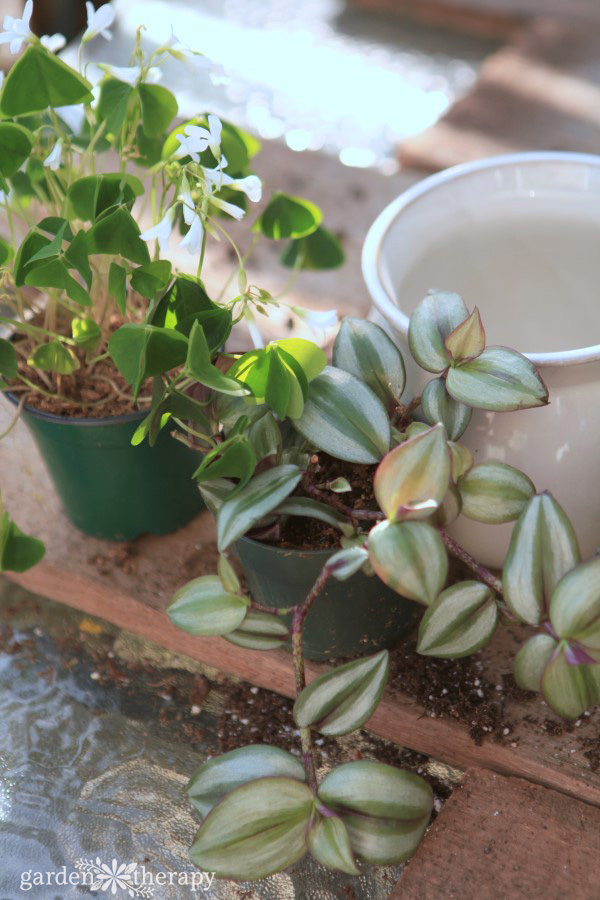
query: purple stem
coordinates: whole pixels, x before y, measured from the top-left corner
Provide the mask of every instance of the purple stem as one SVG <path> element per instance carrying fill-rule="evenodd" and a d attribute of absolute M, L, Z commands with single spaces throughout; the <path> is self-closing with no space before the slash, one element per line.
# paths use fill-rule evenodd
<path fill-rule="evenodd" d="M 451 554 L 462 562 L 475 573 L 480 580 L 501 596 L 502 596 L 502 581 L 490 572 L 487 568 L 480 564 L 463 548 L 446 533 L 440 529 L 440 535 L 446 547 Z"/>

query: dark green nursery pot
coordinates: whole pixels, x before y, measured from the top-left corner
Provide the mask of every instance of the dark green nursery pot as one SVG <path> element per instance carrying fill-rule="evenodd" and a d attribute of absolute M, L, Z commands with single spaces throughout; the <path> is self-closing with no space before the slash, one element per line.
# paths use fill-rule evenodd
<path fill-rule="evenodd" d="M 415 621 L 417 605 L 386 587 L 376 576 L 370 577 L 360 572 L 345 582 L 331 578 L 307 615 L 304 632 L 304 649 L 306 657 L 313 660 L 323 660 L 360 654 L 365 655 L 393 646 Z M 242 537 L 235 545 L 250 591 L 255 601 L 273 607 L 287 607 L 296 605 L 304 600 L 333 551 L 328 550 L 308 551 L 284 549 Z"/>
<path fill-rule="evenodd" d="M 194 517 L 204 507 L 199 493 L 191 478 L 200 461 L 200 454 L 170 437 L 168 429 L 162 430 L 154 447 L 150 447 L 147 441 L 137 446 L 130 445 L 132 435 L 146 413 L 142 411 L 121 416 L 93 419 L 68 419 L 25 406 L 22 415 L 40 451 L 70 521 L 85 533 L 107 540 L 128 541 L 144 533 L 163 534 L 173 531 Z M 7 394 L 9 401 L 16 403 L 15 397 Z"/>

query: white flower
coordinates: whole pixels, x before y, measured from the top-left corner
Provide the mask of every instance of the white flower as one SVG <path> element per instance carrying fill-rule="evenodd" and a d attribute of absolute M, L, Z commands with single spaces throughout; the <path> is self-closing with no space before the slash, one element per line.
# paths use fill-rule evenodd
<path fill-rule="evenodd" d="M 6 15 L 3 22 L 4 33 L 0 33 L 0 43 L 9 43 L 9 49 L 11 54 L 15 54 L 19 52 L 22 46 L 23 42 L 30 39 L 32 35 L 29 25 L 33 10 L 33 0 L 27 0 L 24 8 L 23 15 L 21 19 Z"/>
<path fill-rule="evenodd" d="M 338 314 L 336 309 L 322 311 L 318 310 L 311 310 L 300 307 L 291 306 L 292 311 L 313 330 L 320 330 L 334 327 L 338 321 Z"/>
<path fill-rule="evenodd" d="M 219 198 L 212 196 L 210 199 L 211 204 L 217 207 L 239 221 L 245 216 L 245 210 L 233 203 L 230 203 Z"/>
<path fill-rule="evenodd" d="M 153 240 L 158 240 L 161 254 L 166 255 L 169 249 L 169 239 L 173 229 L 175 210 L 172 206 L 165 214 L 160 222 L 151 228 L 143 232 L 140 236 L 142 240 L 149 242 Z"/>
<path fill-rule="evenodd" d="M 186 249 L 192 255 L 200 255 L 201 251 L 204 231 L 202 220 L 198 214 L 194 213 L 191 224 L 191 226 L 179 246 Z"/>
<path fill-rule="evenodd" d="M 180 143 L 179 156 L 190 155 L 195 162 L 199 162 L 199 154 L 209 147 L 216 159 L 219 159 L 221 152 L 220 147 L 222 127 L 221 121 L 215 116 L 209 113 L 208 118 L 208 129 L 204 127 L 195 125 L 187 125 L 184 129 L 184 135 L 177 135 L 177 139 Z"/>
<path fill-rule="evenodd" d="M 53 149 L 44 161 L 43 165 L 50 168 L 53 171 L 57 171 L 61 163 L 63 139 L 61 138 L 57 140 L 57 141 Z"/>
<path fill-rule="evenodd" d="M 112 40 L 112 34 L 108 29 L 113 23 L 115 16 L 115 12 L 110 3 L 106 3 L 97 10 L 95 10 L 93 5 L 89 0 L 86 2 L 87 18 L 87 28 L 82 37 L 82 43 L 86 43 L 94 38 L 98 35 L 102 35 L 107 40 Z"/>
<path fill-rule="evenodd" d="M 262 196 L 262 181 L 255 175 L 250 175 L 239 179 L 235 179 L 222 170 L 227 166 L 227 162 L 226 157 L 222 156 L 218 167 L 214 169 L 203 167 L 204 178 L 217 190 L 220 190 L 222 186 L 227 186 L 234 190 L 242 192 L 253 202 L 259 202 Z"/>
<path fill-rule="evenodd" d="M 99 64 L 101 69 L 118 80 L 133 85 L 137 82 L 141 74 L 141 68 L 139 65 L 130 67 L 119 67 L 108 64 Z"/>
<path fill-rule="evenodd" d="M 41 43 L 49 52 L 56 53 L 65 47 L 66 43 L 66 37 L 60 33 L 56 33 L 53 35 L 43 35 L 40 39 Z"/>
<path fill-rule="evenodd" d="M 75 134 L 79 134 L 85 119 L 85 110 L 83 104 L 76 104 L 60 107 L 56 107 L 55 111 L 71 130 Z"/>
<path fill-rule="evenodd" d="M 178 198 L 182 203 L 182 208 L 184 220 L 187 225 L 191 225 L 196 214 L 195 204 L 188 184 L 184 184 L 179 193 Z"/>

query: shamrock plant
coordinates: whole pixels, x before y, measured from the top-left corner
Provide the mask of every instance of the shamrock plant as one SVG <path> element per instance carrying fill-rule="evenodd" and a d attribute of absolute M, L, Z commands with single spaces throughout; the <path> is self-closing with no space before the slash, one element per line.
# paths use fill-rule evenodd
<path fill-rule="evenodd" d="M 26 403 L 76 418 L 112 414 L 116 398 L 121 413 L 152 404 L 152 376 L 174 370 L 167 414 L 188 422 L 201 407 L 184 394 L 185 376 L 211 365 L 235 323 L 245 321 L 259 343 L 255 317 L 286 301 L 249 282 L 246 267 L 258 240 L 286 241 L 281 262 L 295 273 L 304 268 L 331 268 L 342 264 L 343 252 L 335 237 L 321 225 L 322 211 L 310 201 L 280 193 L 273 194 L 257 216 L 250 209 L 262 199 L 262 183 L 250 166 L 261 145 L 254 137 L 204 111 L 189 122 L 177 123 L 178 105 L 173 93 L 159 83 L 161 63 L 170 58 L 209 69 L 208 59 L 184 47 L 173 37 L 146 55 L 140 29 L 127 67 L 82 63 L 82 48 L 90 41 L 110 38 L 115 11 L 109 3 L 96 10 L 88 3 L 88 25 L 81 39 L 78 71 L 53 54 L 64 42 L 60 35 L 38 38 L 28 28 L 34 4 L 28 0 L 21 20 L 6 15 L 0 41 L 19 53 L 0 90 L 0 206 L 7 229 L 0 236 L 0 390 L 7 391 L 20 410 Z M 235 269 L 218 297 L 209 296 L 202 279 L 205 256 L 215 241 L 225 242 L 234 250 Z M 189 253 L 192 275 L 175 273 L 169 258 L 169 241 L 178 230 L 180 246 Z M 241 250 L 226 230 L 228 220 L 249 220 L 248 238 Z M 289 312 L 313 324 L 309 311 L 293 306 Z M 327 313 L 326 324 L 336 323 L 335 313 Z"/>
<path fill-rule="evenodd" d="M 454 294 L 431 291 L 411 316 L 409 342 L 413 358 L 433 376 L 420 397 L 404 402 L 405 370 L 401 353 L 379 326 L 358 319 L 344 318 L 335 341 L 331 367 L 318 347 L 307 342 L 280 341 L 248 354 L 230 354 L 211 367 L 205 349 L 203 366 L 190 371 L 205 402 L 207 453 L 196 474 L 203 495 L 216 516 L 219 565 L 216 575 L 195 578 L 176 593 L 168 612 L 173 622 L 193 635 L 219 635 L 240 646 L 261 651 L 291 645 L 297 692 L 293 713 L 300 736 L 300 757 L 263 744 L 238 749 L 203 764 L 190 781 L 189 795 L 202 821 L 190 854 L 196 865 L 229 877 L 260 878 L 289 866 L 308 852 L 328 867 L 357 875 L 361 864 L 400 863 L 413 853 L 427 827 L 432 807 L 431 789 L 421 777 L 373 761 L 347 762 L 319 780 L 313 756 L 312 734 L 344 735 L 366 724 L 379 703 L 388 677 L 389 650 L 338 665 L 306 684 L 302 636 L 306 616 L 331 579 L 347 580 L 361 569 L 424 608 L 417 639 L 418 654 L 456 659 L 476 652 L 489 642 L 499 622 L 517 620 L 535 629 L 514 663 L 517 682 L 527 689 L 539 690 L 556 713 L 571 718 L 600 701 L 600 559 L 581 564 L 573 527 L 552 495 L 538 492 L 526 474 L 502 462 L 475 463 L 462 439 L 474 408 L 501 412 L 547 404 L 547 389 L 533 365 L 521 354 L 503 347 L 487 346 L 480 316 Z M 255 601 L 244 589 L 230 558 L 243 536 L 277 544 L 290 517 L 313 517 L 339 529 L 339 542 L 304 601 L 293 608 L 270 608 Z M 502 579 L 481 565 L 445 531 L 460 515 L 488 524 L 516 521 Z M 374 500 L 355 502 L 344 464 L 370 465 Z M 463 562 L 473 577 L 448 585 L 449 553 Z M 319 463 L 324 454 L 339 462 L 339 475 L 323 482 Z M 159 427 L 160 399 L 147 428 Z"/>

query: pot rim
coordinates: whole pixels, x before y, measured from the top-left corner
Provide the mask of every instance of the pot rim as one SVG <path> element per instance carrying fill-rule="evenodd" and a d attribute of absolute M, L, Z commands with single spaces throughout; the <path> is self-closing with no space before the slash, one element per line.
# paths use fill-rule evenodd
<path fill-rule="evenodd" d="M 600 155 L 557 151 L 533 151 L 494 156 L 453 166 L 423 179 L 405 191 L 388 205 L 378 216 L 371 226 L 364 241 L 361 261 L 363 277 L 375 306 L 388 322 L 406 338 L 408 332 L 409 318 L 394 301 L 386 289 L 380 277 L 380 264 L 382 244 L 388 232 L 402 211 L 426 194 L 449 182 L 492 168 L 552 162 L 572 164 L 583 164 L 600 170 Z M 600 344 L 571 350 L 539 353 L 524 352 L 525 356 L 537 366 L 561 366 L 581 364 L 600 360 Z"/>
<path fill-rule="evenodd" d="M 296 556 L 300 558 L 304 558 L 308 557 L 313 558 L 321 556 L 331 556 L 340 549 L 332 548 L 319 550 L 309 549 L 302 549 L 285 547 L 281 547 L 254 539 L 243 535 L 235 543 L 239 543 L 243 541 L 251 545 L 257 546 L 264 549 L 289 556 Z"/>
<path fill-rule="evenodd" d="M 82 418 L 62 416 L 38 409 L 25 403 L 22 410 L 32 416 L 59 425 L 67 426 L 100 427 L 125 424 L 140 421 L 148 414 L 148 409 L 140 410 L 116 416 L 109 416 L 93 418 Z M 14 406 L 18 406 L 18 397 L 12 392 L 8 390 L 0 391 L 0 395 L 6 397 Z"/>

